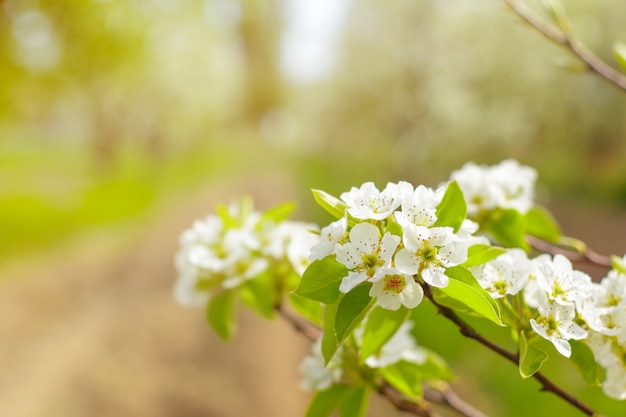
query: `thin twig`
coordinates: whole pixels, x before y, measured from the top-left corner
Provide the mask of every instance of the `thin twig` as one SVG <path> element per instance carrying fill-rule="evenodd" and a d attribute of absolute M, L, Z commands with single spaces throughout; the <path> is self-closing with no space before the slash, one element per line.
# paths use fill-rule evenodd
<path fill-rule="evenodd" d="M 425 295 L 436 307 L 441 314 L 456 325 L 463 335 L 474 340 L 506 359 L 518 366 L 519 366 L 519 355 L 512 353 L 484 337 L 462 319 L 451 309 L 440 304 L 435 300 L 430 287 L 426 284 L 421 284 L 424 290 Z M 591 408 L 564 390 L 540 372 L 537 372 L 531 376 L 540 382 L 542 391 L 551 392 L 589 416 L 597 416 L 598 414 Z"/>
<path fill-rule="evenodd" d="M 611 258 L 607 256 L 602 255 L 587 247 L 581 252 L 565 249 L 559 246 L 531 236 L 526 236 L 528 243 L 534 248 L 553 255 L 560 254 L 564 255 L 573 262 L 584 262 L 603 267 L 611 267 L 612 265 Z"/>
<path fill-rule="evenodd" d="M 559 30 L 546 22 L 523 1 L 517 0 L 503 0 L 516 14 L 546 37 L 568 49 L 583 62 L 585 63 L 588 69 L 611 83 L 622 90 L 626 90 L 626 76 L 614 69 L 581 43 L 572 38 L 569 34 Z"/>
<path fill-rule="evenodd" d="M 424 394 L 427 401 L 439 403 L 443 404 L 455 410 L 463 416 L 468 417 L 486 417 L 485 415 L 474 408 L 463 400 L 448 386 L 445 390 L 437 391 L 433 389 L 425 390 Z M 404 411 L 420 417 L 437 417 L 434 411 L 426 404 L 422 404 L 410 401 L 405 398 L 387 382 L 385 380 L 378 388 L 378 392 L 385 397 L 400 411 Z M 312 341 L 317 340 L 322 334 L 322 330 L 313 324 L 291 313 L 280 305 L 276 305 L 274 310 L 297 331 L 305 336 Z"/>
<path fill-rule="evenodd" d="M 461 399 L 457 395 L 453 390 L 448 387 L 439 390 L 428 388 L 424 389 L 424 396 L 428 401 L 432 402 L 445 404 L 469 417 L 487 417 L 486 415 Z"/>

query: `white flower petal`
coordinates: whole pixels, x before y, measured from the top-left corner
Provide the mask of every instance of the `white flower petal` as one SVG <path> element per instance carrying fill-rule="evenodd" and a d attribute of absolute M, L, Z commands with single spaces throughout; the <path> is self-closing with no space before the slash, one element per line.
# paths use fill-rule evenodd
<path fill-rule="evenodd" d="M 402 273 L 410 275 L 414 275 L 418 273 L 419 261 L 415 256 L 415 255 L 408 250 L 403 248 L 398 251 L 395 256 L 394 260 L 396 268 Z"/>
<path fill-rule="evenodd" d="M 343 278 L 339 288 L 340 292 L 345 293 L 349 292 L 353 288 L 359 284 L 363 282 L 368 278 L 366 274 L 361 273 L 352 271 L 350 271 L 347 276 Z"/>

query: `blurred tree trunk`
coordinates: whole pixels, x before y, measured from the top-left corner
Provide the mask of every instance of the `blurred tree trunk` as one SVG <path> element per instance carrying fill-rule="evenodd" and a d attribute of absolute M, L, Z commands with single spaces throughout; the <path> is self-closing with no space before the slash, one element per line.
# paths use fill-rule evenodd
<path fill-rule="evenodd" d="M 278 0 L 241 0 L 242 14 L 239 27 L 239 31 L 245 56 L 245 74 L 244 107 L 242 111 L 243 121 L 250 126 L 257 127 L 267 113 L 282 104 L 284 96 L 284 84 L 280 73 L 279 60 L 280 37 L 283 25 Z"/>

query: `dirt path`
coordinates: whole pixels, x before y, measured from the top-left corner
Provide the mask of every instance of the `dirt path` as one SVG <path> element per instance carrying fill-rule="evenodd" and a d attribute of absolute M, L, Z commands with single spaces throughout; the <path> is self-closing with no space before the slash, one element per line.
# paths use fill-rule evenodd
<path fill-rule="evenodd" d="M 216 203 L 250 193 L 262 208 L 289 199 L 290 185 L 277 177 L 246 178 L 229 187 L 215 185 L 163 211 L 138 236 L 121 238 L 84 239 L 55 255 L 4 269 L 0 292 L 0 415 L 16 417 L 131 416 L 199 416 L 231 417 L 249 415 L 273 417 L 302 415 L 308 397 L 298 389 L 297 365 L 308 349 L 307 342 L 281 321 L 267 322 L 243 311 L 239 335 L 230 344 L 225 344 L 212 335 L 205 323 L 202 310 L 183 308 L 172 301 L 171 289 L 175 275 L 171 262 L 179 233 L 195 219 L 211 211 Z"/>

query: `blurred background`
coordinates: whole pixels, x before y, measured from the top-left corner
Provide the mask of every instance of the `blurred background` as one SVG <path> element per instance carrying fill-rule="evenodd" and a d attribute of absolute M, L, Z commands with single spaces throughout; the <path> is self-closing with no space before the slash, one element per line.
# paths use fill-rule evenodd
<path fill-rule="evenodd" d="M 176 277 L 172 262 L 179 233 L 218 204 L 251 194 L 260 210 L 290 199 L 298 203 L 297 218 L 321 222 L 330 220 L 314 205 L 309 189 L 318 187 L 336 195 L 366 181 L 407 181 L 435 186 L 465 162 L 494 163 L 510 156 L 537 168 L 540 176 L 538 199 L 554 211 L 567 234 L 581 238 L 603 253 L 626 253 L 626 93 L 588 73 L 567 53 L 528 27 L 499 1 L 431 0 L 127 0 L 0 0 L 0 370 L 0 416 L 241 416 L 302 416 L 309 396 L 298 389 L 297 365 L 309 346 L 283 322 L 266 322 L 242 311 L 239 335 L 226 346 L 211 334 L 201 312 L 175 305 L 170 290 Z M 551 396 L 538 393 L 535 381 L 521 381 L 516 370 L 461 337 L 425 309 L 422 342 L 451 356 L 461 376 L 454 387 L 465 397 L 493 416 L 551 415 L 571 409 Z M 626 40 L 626 10 L 621 0 L 565 1 L 577 37 L 613 66 L 612 43 Z M 549 371 L 568 388 L 609 415 L 618 415 L 625 405 L 606 399 L 597 388 L 587 388 L 570 366 L 557 360 Z M 370 415 L 400 415 L 383 402 L 376 401 Z"/>

